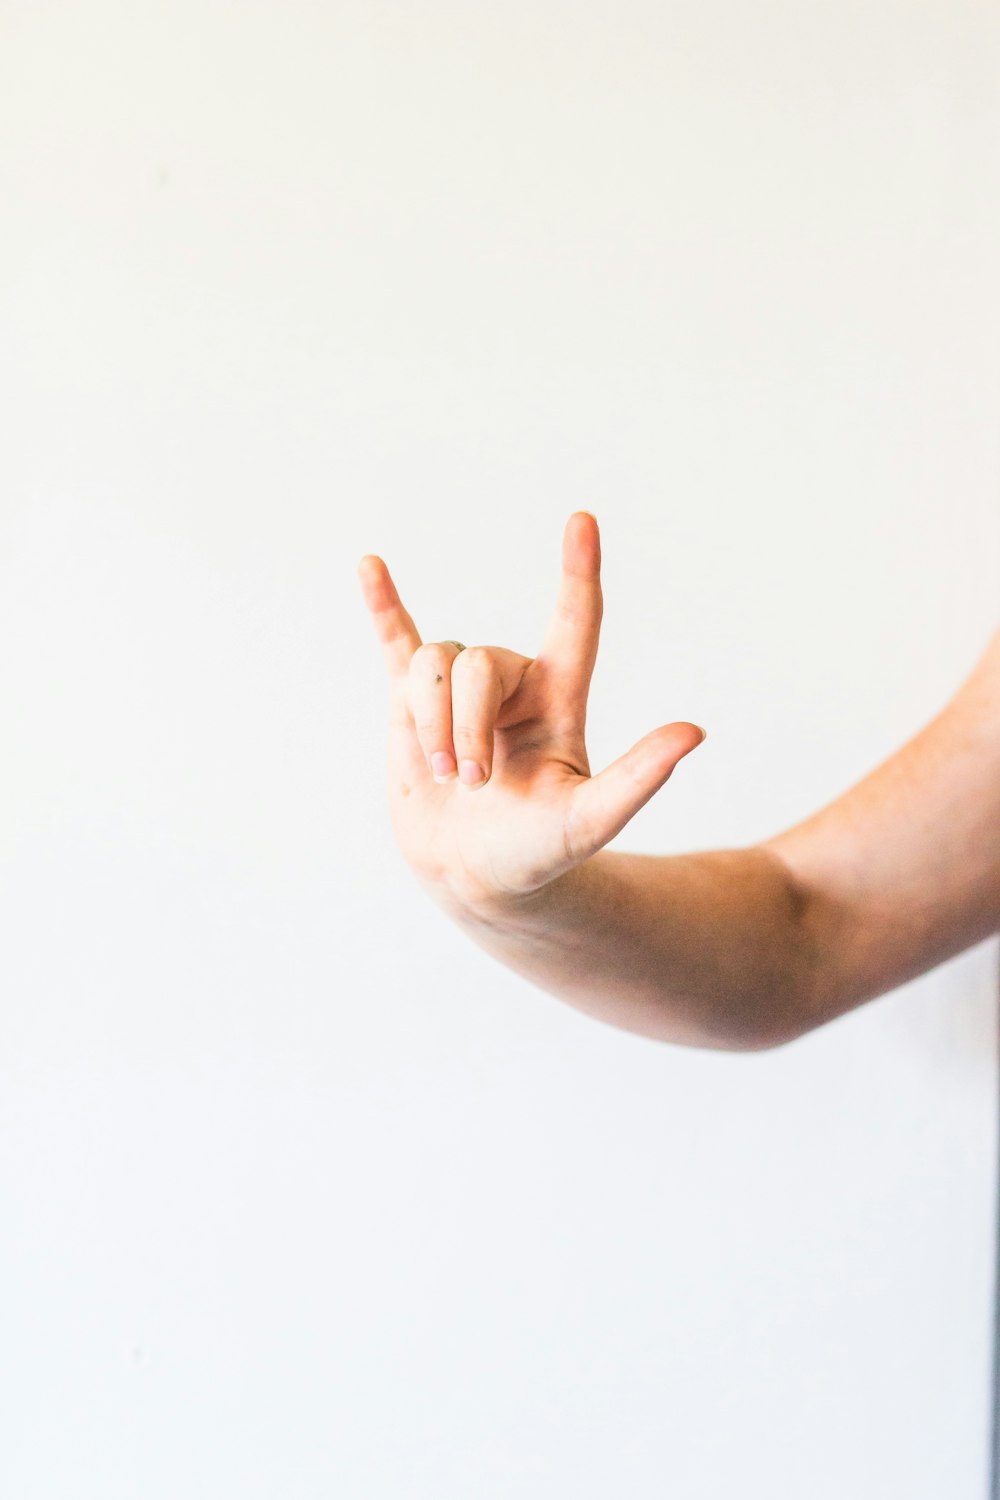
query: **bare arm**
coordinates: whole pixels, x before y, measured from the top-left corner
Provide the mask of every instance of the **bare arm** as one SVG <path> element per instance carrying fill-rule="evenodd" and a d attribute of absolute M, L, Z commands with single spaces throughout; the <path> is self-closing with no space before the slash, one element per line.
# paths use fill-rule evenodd
<path fill-rule="evenodd" d="M 427 891 L 480 947 L 534 983 L 602 1021 L 658 1039 L 699 1046 L 749 1050 L 786 1042 L 941 962 L 1000 928 L 1000 630 L 948 706 L 886 762 L 819 812 L 756 846 L 661 857 L 618 853 L 603 847 L 668 779 L 679 760 L 702 742 L 699 729 L 681 720 L 654 731 L 596 777 L 591 775 L 584 745 L 585 702 L 601 618 L 599 541 L 594 517 L 576 512 L 564 536 L 563 576 L 556 613 L 542 652 L 533 660 L 495 646 L 462 652 L 452 641 L 424 646 L 380 559 L 364 559 L 360 577 L 391 672 L 389 799 L 399 846 Z M 431 757 L 442 754 L 478 760 L 486 774 L 475 787 L 431 774 Z"/>
<path fill-rule="evenodd" d="M 898 751 L 826 807 L 761 846 L 782 859 L 804 896 L 802 925 L 819 960 L 810 988 L 801 1029 L 819 1025 L 916 977 L 1000 930 L 1000 629 L 948 703 Z"/>
<path fill-rule="evenodd" d="M 516 907 L 482 908 L 439 901 L 475 944 L 529 980 L 596 1019 L 662 1041 L 725 1050 L 752 1050 L 781 1043 L 800 1033 L 800 1018 L 807 1013 L 817 964 L 810 930 L 802 923 L 803 901 L 782 860 L 762 848 L 751 847 L 669 856 L 650 856 L 602 850 Z"/>
<path fill-rule="evenodd" d="M 671 856 L 622 855 L 605 849 L 512 909 L 453 905 L 449 912 L 477 945 L 542 988 L 604 1022 L 669 1042 L 748 1051 L 780 1045 L 913 978 L 1000 929 L 1000 630 L 965 683 L 932 721 L 870 774 L 811 817 L 757 846 Z"/>

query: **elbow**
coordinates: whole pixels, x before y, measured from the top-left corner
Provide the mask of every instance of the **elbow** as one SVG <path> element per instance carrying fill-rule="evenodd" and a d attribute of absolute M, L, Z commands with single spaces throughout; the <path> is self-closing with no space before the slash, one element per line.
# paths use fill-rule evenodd
<path fill-rule="evenodd" d="M 740 1045 L 738 1050 L 751 1053 L 772 1052 L 787 1046 L 807 1034 L 809 1027 L 791 1027 L 780 1030 L 764 1029 Z"/>
<path fill-rule="evenodd" d="M 807 1033 L 799 1030 L 788 1030 L 781 1032 L 766 1032 L 736 1042 L 730 1050 L 752 1054 L 775 1051 L 785 1047 L 798 1040 Z"/>
<path fill-rule="evenodd" d="M 786 1016 L 776 1010 L 773 1014 L 750 1017 L 744 1014 L 736 1018 L 731 1017 L 724 1023 L 720 1022 L 703 1031 L 700 1037 L 691 1039 L 691 1044 L 707 1049 L 735 1053 L 755 1053 L 777 1050 L 800 1038 L 811 1028 L 806 1025 L 795 1024 Z"/>
<path fill-rule="evenodd" d="M 769 1004 L 752 1016 L 742 1016 L 737 1025 L 729 1027 L 727 1043 L 729 1050 L 752 1053 L 775 1051 L 799 1040 L 819 1024 L 799 1001 L 798 991 L 793 989 L 788 991 L 777 990 Z"/>

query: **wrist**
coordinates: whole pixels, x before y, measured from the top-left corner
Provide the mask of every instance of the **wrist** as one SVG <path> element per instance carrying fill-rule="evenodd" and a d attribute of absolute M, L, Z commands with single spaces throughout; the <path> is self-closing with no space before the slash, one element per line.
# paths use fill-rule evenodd
<path fill-rule="evenodd" d="M 443 882 L 435 881 L 424 875 L 417 875 L 420 883 L 431 898 L 452 920 L 469 929 L 513 936 L 537 934 L 550 925 L 571 926 L 575 914 L 583 919 L 586 909 L 581 895 L 594 879 L 597 863 L 612 857 L 603 850 L 528 893 L 459 893 Z"/>

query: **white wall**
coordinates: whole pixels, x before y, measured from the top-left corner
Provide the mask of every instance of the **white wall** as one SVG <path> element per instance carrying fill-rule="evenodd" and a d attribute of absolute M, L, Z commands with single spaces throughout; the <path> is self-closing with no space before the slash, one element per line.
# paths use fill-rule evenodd
<path fill-rule="evenodd" d="M 7 1500 L 547 1499 L 714 1500 L 979 1500 L 986 1488 L 994 1242 L 996 949 L 993 941 L 783 1049 L 750 1057 L 671 1048 L 593 1022 L 489 960 L 428 902 L 395 851 L 384 801 L 384 671 L 354 572 L 363 552 L 384 555 L 424 636 L 536 649 L 555 594 L 564 519 L 582 505 L 602 521 L 606 619 L 589 712 L 595 768 L 671 718 L 705 723 L 711 736 L 615 844 L 658 853 L 750 843 L 798 820 L 889 755 L 944 703 L 994 630 L 1000 566 L 1000 12 L 985 0 L 868 3 L 506 3 L 8 3 L 0 7 L 0 484 L 0 1143 L 2 1323 L 0 1485 Z"/>

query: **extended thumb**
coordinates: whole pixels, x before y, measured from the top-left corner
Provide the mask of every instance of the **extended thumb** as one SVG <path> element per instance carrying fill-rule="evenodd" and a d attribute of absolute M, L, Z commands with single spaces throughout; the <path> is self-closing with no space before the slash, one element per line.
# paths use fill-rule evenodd
<path fill-rule="evenodd" d="M 611 840 L 667 781 L 680 759 L 703 742 L 706 733 L 698 726 L 685 721 L 673 723 L 652 731 L 600 773 L 579 783 L 573 792 L 566 832 L 567 848 L 577 864 L 588 858 Z"/>

